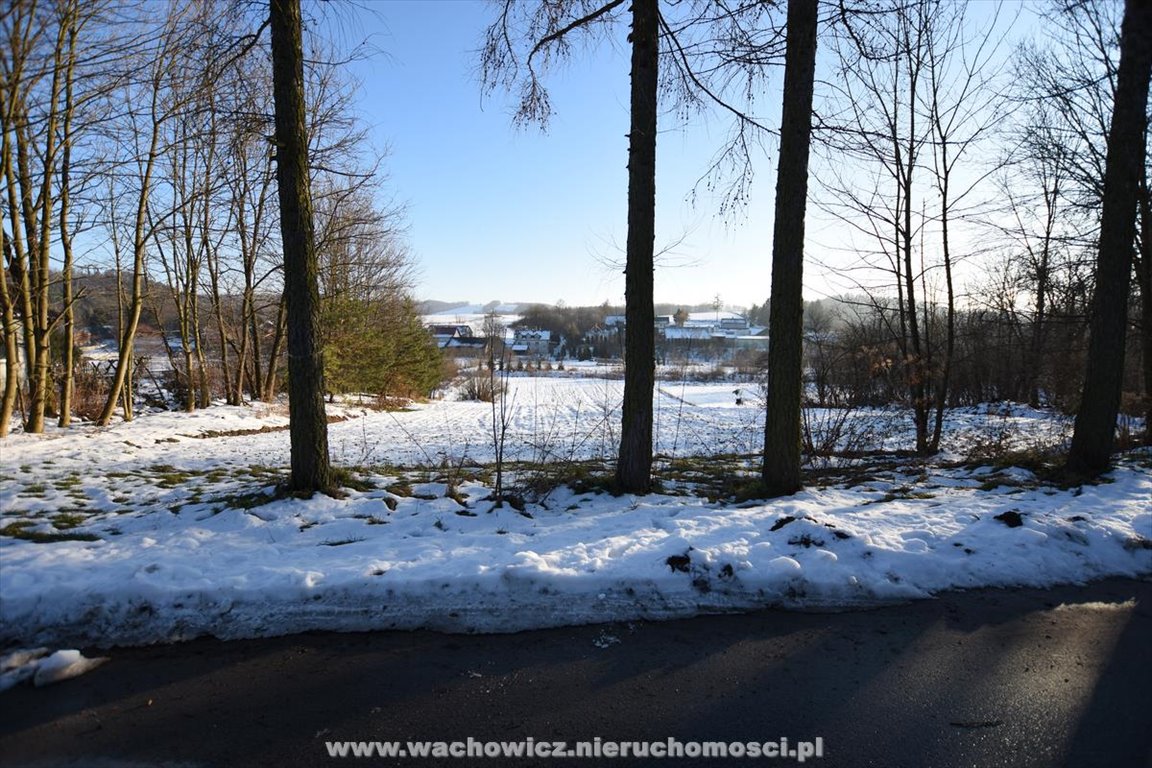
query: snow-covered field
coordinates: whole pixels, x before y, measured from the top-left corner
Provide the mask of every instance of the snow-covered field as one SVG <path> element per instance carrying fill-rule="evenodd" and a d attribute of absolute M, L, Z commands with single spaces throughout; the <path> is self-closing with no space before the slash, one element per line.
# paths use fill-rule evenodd
<path fill-rule="evenodd" d="M 511 378 L 505 442 L 514 488 L 529 481 L 537 493 L 522 510 L 492 505 L 492 405 L 443 399 L 398 412 L 376 412 L 347 403 L 331 410 L 347 419 L 330 425 L 332 457 L 366 483 L 343 499 L 274 497 L 288 460 L 287 413 L 279 406 L 215 407 L 192 414 L 147 413 L 132 423 L 7 437 L 0 451 L 0 647 L 31 644 L 105 646 L 172 641 L 207 634 L 227 639 L 319 629 L 352 630 L 428 627 L 456 631 L 509 631 L 560 624 L 669 617 L 772 606 L 831 610 L 928 596 L 940 590 L 996 585 L 1046 585 L 1115 575 L 1152 576 L 1152 453 L 1130 454 L 1102 483 L 1067 490 L 1046 486 L 1026 470 L 948 463 L 980 450 L 1047 446 L 1067 438 L 1067 420 L 1024 408 L 973 409 L 950 416 L 943 458 L 844 470 L 794 497 L 767 502 L 723 500 L 695 480 L 735 475 L 761 444 L 762 414 L 754 392 L 736 384 L 661 383 L 655 406 L 663 492 L 638 498 L 541 484 L 545 475 L 591 473 L 616 450 L 622 382 L 568 373 Z M 901 449 L 911 446 L 910 419 L 898 411 L 854 412 L 842 427 L 842 440 L 859 447 Z M 837 420 L 834 411 L 812 414 L 817 429 Z"/>

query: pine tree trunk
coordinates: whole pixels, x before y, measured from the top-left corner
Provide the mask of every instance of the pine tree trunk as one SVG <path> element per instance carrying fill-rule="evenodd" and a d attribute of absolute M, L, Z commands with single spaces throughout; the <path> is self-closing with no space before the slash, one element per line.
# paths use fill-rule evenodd
<path fill-rule="evenodd" d="M 817 27 L 817 0 L 788 0 L 785 73 L 773 240 L 769 333 L 767 409 L 762 479 L 769 496 L 789 495 L 801 490 L 801 415 L 803 392 L 803 270 L 805 221 Z"/>
<path fill-rule="evenodd" d="M 278 191 L 280 206 L 280 224 L 284 254 L 284 296 L 286 301 L 291 459 L 290 491 L 306 495 L 330 489 L 330 472 L 324 392 L 322 349 L 319 331 L 320 305 L 309 172 L 304 93 L 301 10 L 299 0 L 270 0 L 270 20 L 275 112 Z"/>
<path fill-rule="evenodd" d="M 1135 232 L 1138 186 L 1144 162 L 1147 103 L 1152 62 L 1152 6 L 1145 0 L 1126 0 L 1121 35 L 1121 51 L 1111 125 L 1108 137 L 1100 236 L 1086 375 L 1066 469 L 1077 475 L 1095 475 L 1109 468 L 1123 379 L 1129 279 Z"/>
<path fill-rule="evenodd" d="M 617 487 L 621 492 L 643 494 L 651 490 L 655 334 L 654 323 L 654 256 L 656 141 L 658 102 L 659 14 L 658 0 L 632 0 L 631 127 L 629 137 L 627 242 L 626 247 L 625 378 L 621 436 L 616 474 Z"/>

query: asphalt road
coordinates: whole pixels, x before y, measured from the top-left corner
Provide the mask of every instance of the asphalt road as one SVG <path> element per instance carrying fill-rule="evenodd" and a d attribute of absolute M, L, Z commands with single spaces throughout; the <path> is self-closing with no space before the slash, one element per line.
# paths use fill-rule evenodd
<path fill-rule="evenodd" d="M 454 760 L 330 757 L 325 742 L 348 740 L 512 741 L 601 740 L 765 742 L 787 736 L 790 744 L 822 738 L 823 757 L 805 764 L 826 767 L 1152 766 L 1152 582 L 1112 580 L 1075 589 L 964 592 L 908 605 L 844 614 L 762 613 L 667 622 L 589 626 L 497 636 L 460 636 L 429 633 L 320 634 L 227 643 L 205 640 L 172 646 L 111 650 L 112 661 L 86 676 L 42 689 L 21 687 L 0 695 L 0 765 L 19 766 L 151 767 L 401 765 L 795 765 L 787 759 L 555 760 Z"/>

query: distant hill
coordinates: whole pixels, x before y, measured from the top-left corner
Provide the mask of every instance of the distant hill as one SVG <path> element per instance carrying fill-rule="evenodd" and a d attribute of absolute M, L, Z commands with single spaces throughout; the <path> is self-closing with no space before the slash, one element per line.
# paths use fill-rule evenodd
<path fill-rule="evenodd" d="M 520 314 L 527 308 L 538 303 L 532 302 L 504 302 L 497 300 L 482 303 L 459 301 L 424 300 L 417 302 L 417 313 L 423 315 L 481 315 L 492 313 L 503 315 Z"/>
<path fill-rule="evenodd" d="M 470 302 L 453 302 L 434 300 L 423 300 L 416 303 L 416 313 L 423 315 L 427 315 L 443 313 L 462 307 L 468 306 Z"/>

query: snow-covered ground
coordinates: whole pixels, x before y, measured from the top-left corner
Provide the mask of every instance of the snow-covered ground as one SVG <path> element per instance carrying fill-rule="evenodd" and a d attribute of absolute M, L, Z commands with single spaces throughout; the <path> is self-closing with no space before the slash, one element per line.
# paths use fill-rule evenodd
<path fill-rule="evenodd" d="M 510 378 L 505 444 L 515 490 L 533 489 L 523 510 L 492 504 L 492 405 L 444 398 L 400 412 L 376 412 L 345 403 L 331 412 L 347 419 L 330 425 L 332 457 L 366 483 L 343 498 L 275 498 L 275 485 L 285 477 L 288 452 L 287 415 L 281 406 L 215 407 L 192 414 L 146 413 L 132 423 L 7 437 L 0 448 L 0 645 L 105 646 L 172 641 L 206 634 L 229 639 L 318 629 L 351 630 L 428 627 L 457 631 L 509 631 L 560 624 L 679 616 L 771 606 L 830 609 L 925 597 L 943 589 L 1076 582 L 1112 575 L 1152 576 L 1152 453 L 1129 455 L 1102 483 L 1067 490 L 1046 486 L 1027 471 L 948 462 L 984 450 L 1052 445 L 1067 438 L 1068 421 L 1023 407 L 971 409 L 951 415 L 941 460 L 842 470 L 794 497 L 767 502 L 722 500 L 703 478 L 736 477 L 762 441 L 762 411 L 748 385 L 661 382 L 655 404 L 663 492 L 643 497 L 615 496 L 582 486 L 547 489 L 548 476 L 580 477 L 613 455 L 618 434 L 621 381 L 567 373 Z M 841 426 L 841 440 L 861 448 L 909 448 L 911 421 L 897 410 L 854 411 Z M 817 431 L 837 422 L 837 413 L 815 411 L 811 420 Z"/>

